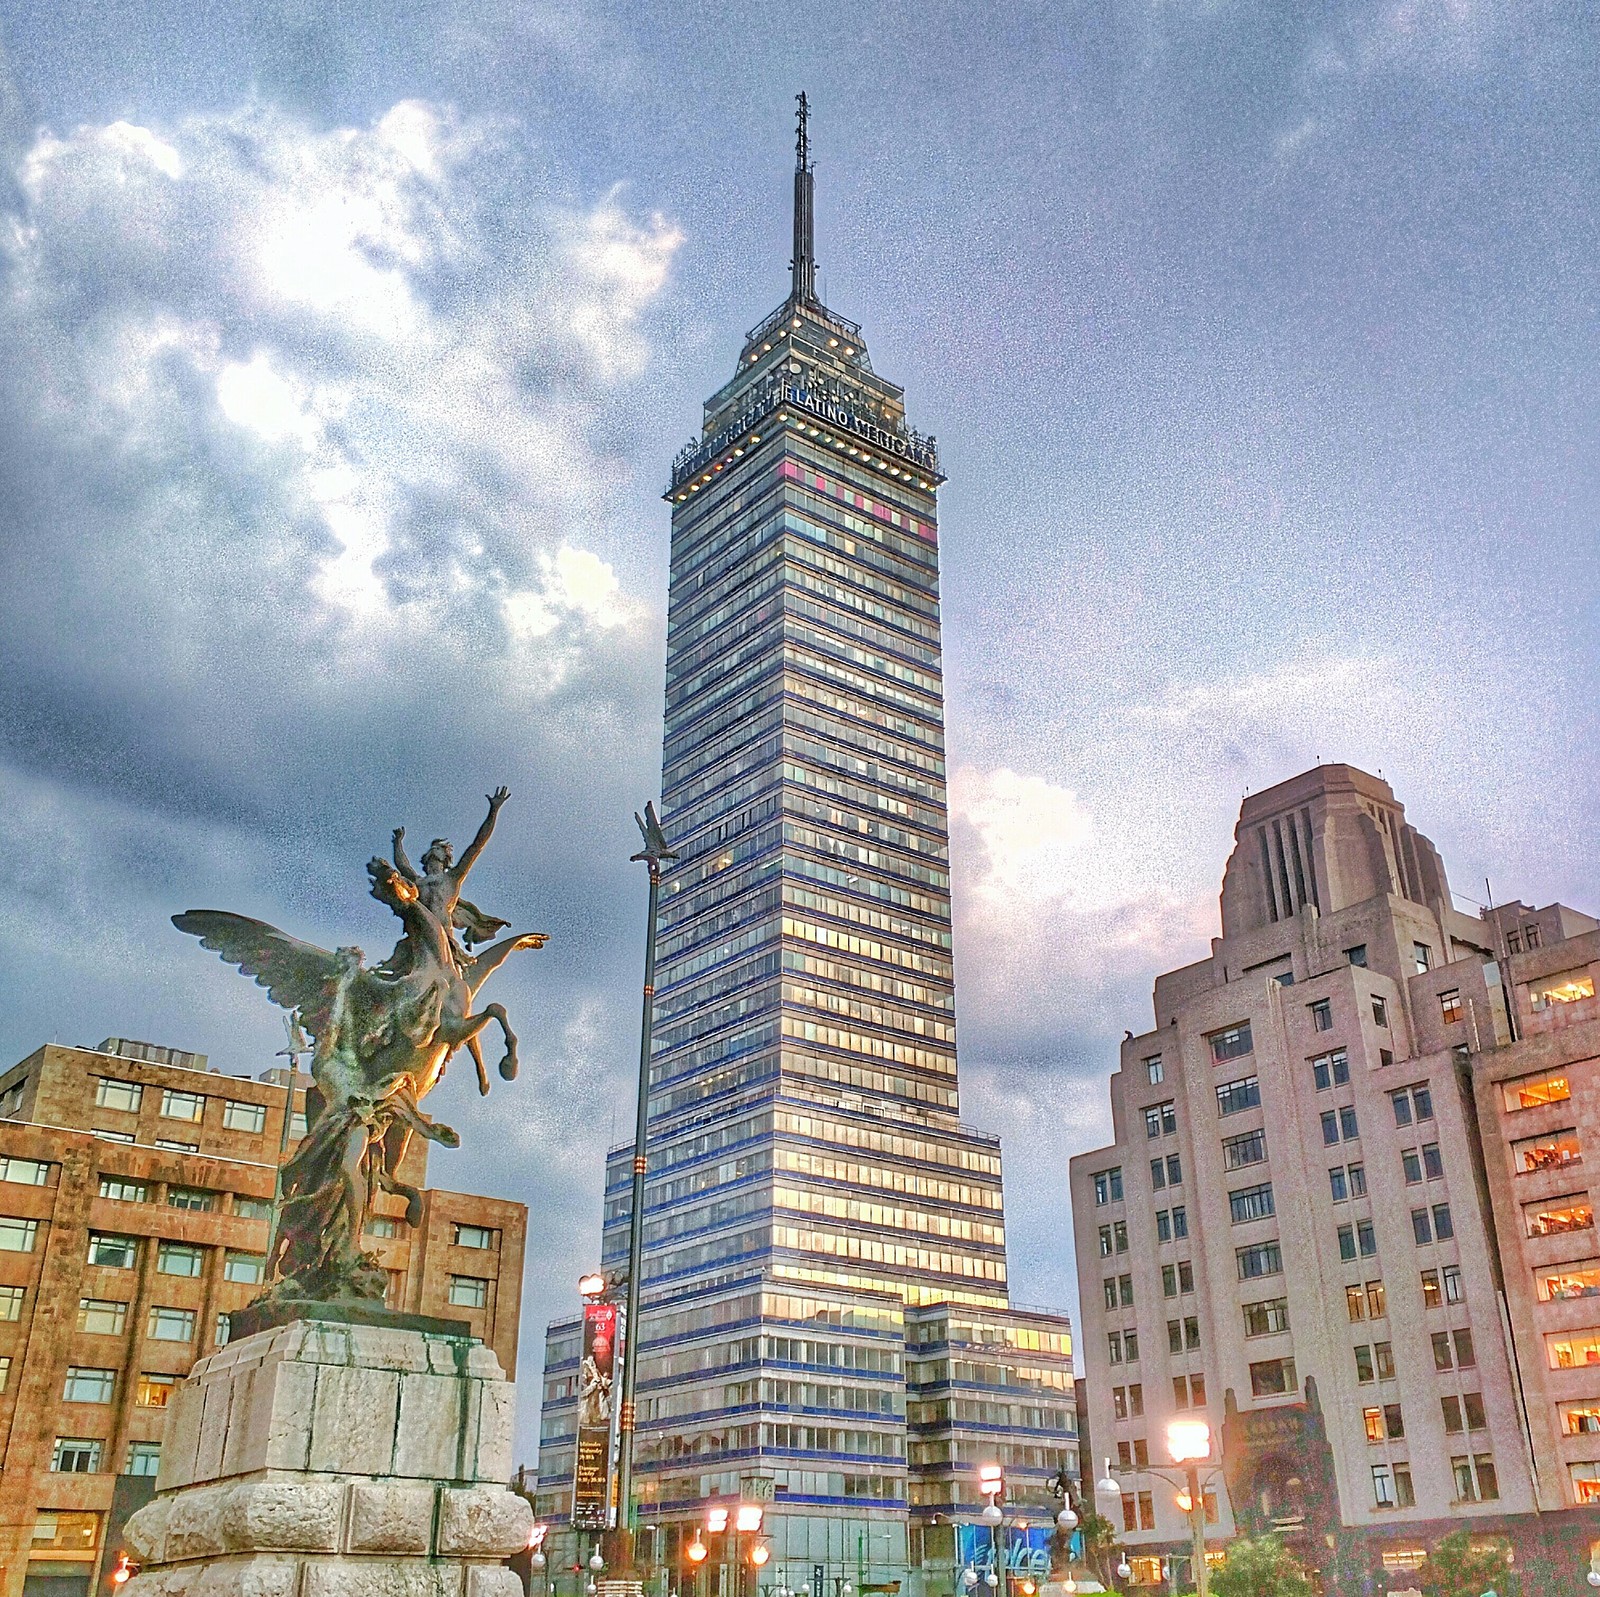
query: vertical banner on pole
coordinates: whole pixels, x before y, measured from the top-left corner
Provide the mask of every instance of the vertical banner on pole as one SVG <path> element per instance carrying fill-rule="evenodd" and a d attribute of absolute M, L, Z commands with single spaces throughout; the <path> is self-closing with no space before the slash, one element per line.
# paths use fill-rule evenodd
<path fill-rule="evenodd" d="M 615 1416 L 614 1369 L 618 1323 L 618 1308 L 611 1303 L 589 1302 L 584 1305 L 582 1349 L 579 1377 L 579 1403 L 573 1497 L 572 1523 L 576 1528 L 597 1530 L 609 1527 L 612 1502 L 612 1445 Z"/>

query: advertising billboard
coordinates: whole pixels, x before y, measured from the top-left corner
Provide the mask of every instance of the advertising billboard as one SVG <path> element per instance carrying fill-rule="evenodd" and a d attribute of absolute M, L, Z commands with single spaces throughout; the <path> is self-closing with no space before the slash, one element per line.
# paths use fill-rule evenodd
<path fill-rule="evenodd" d="M 572 1518 L 573 1526 L 585 1529 L 608 1529 L 611 1518 L 613 1438 L 615 1415 L 614 1371 L 619 1323 L 618 1309 L 615 1304 L 591 1301 L 584 1306 Z"/>

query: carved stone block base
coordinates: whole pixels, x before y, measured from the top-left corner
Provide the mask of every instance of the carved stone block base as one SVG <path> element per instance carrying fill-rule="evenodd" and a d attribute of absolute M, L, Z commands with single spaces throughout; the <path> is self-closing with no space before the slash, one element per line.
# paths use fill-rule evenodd
<path fill-rule="evenodd" d="M 521 1597 L 521 1584 L 502 1560 L 527 1545 L 532 1508 L 503 1485 L 510 1472 L 512 1391 L 492 1353 L 470 1336 L 412 1329 L 301 1320 L 237 1340 L 199 1363 L 171 1400 L 157 1496 L 127 1523 L 127 1543 L 141 1566 L 125 1597 Z"/>

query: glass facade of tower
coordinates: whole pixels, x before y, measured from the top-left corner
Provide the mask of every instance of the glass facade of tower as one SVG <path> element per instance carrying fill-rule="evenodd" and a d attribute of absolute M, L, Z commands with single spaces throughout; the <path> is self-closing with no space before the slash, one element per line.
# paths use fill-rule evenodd
<path fill-rule="evenodd" d="M 822 307 L 797 269 L 795 293 L 748 337 L 734 378 L 706 403 L 702 436 L 674 464 L 662 820 L 678 859 L 663 878 L 655 1004 L 635 1467 L 641 1519 L 664 1524 L 670 1548 L 687 1539 L 706 1500 L 743 1494 L 766 1502 L 772 1560 L 762 1580 L 797 1588 L 820 1566 L 866 1584 L 905 1571 L 912 1493 L 907 1454 L 908 1343 L 927 1314 L 960 1306 L 997 1325 L 1008 1316 L 999 1140 L 959 1124 L 940 643 L 935 443 L 907 426 L 902 391 L 873 372 L 859 329 Z M 555 1489 L 566 1466 L 569 1335 L 554 1327 L 547 1366 L 540 1511 L 559 1511 Z M 632 1146 L 608 1160 L 603 1257 L 608 1270 L 626 1264 Z M 1065 1407 L 1053 1389 L 1048 1412 L 1033 1398 L 1031 1441 L 999 1424 L 1014 1446 L 1062 1462 Z M 1007 1451 L 995 1433 L 965 1461 L 945 1424 L 923 1414 L 939 1431 L 941 1477 Z M 1054 1384 L 1072 1393 L 1067 1325 L 1054 1320 Z M 947 1513 L 961 1496 L 954 1484 L 935 1493 Z"/>

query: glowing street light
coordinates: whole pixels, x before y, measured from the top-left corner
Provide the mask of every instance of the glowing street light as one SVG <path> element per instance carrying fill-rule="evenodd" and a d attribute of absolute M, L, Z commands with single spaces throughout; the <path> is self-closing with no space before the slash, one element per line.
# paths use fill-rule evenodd
<path fill-rule="evenodd" d="M 588 1300 L 602 1297 L 607 1289 L 607 1278 L 600 1272 L 590 1272 L 580 1277 L 578 1288 L 580 1295 Z"/>
<path fill-rule="evenodd" d="M 1212 1436 L 1210 1425 L 1202 1418 L 1176 1418 L 1169 1421 L 1167 1427 L 1168 1452 L 1174 1464 L 1183 1466 L 1186 1472 L 1188 1503 L 1184 1506 L 1189 1517 L 1193 1544 L 1193 1575 L 1196 1597 L 1209 1597 L 1209 1572 L 1205 1558 L 1205 1520 L 1204 1503 L 1199 1476 L 1199 1464 L 1211 1458 Z"/>
<path fill-rule="evenodd" d="M 1107 1457 L 1103 1460 L 1105 1472 L 1101 1479 L 1096 1482 L 1095 1487 L 1097 1495 L 1112 1497 L 1120 1497 L 1122 1490 L 1120 1483 L 1115 1479 L 1111 1472 L 1111 1459 Z"/>

